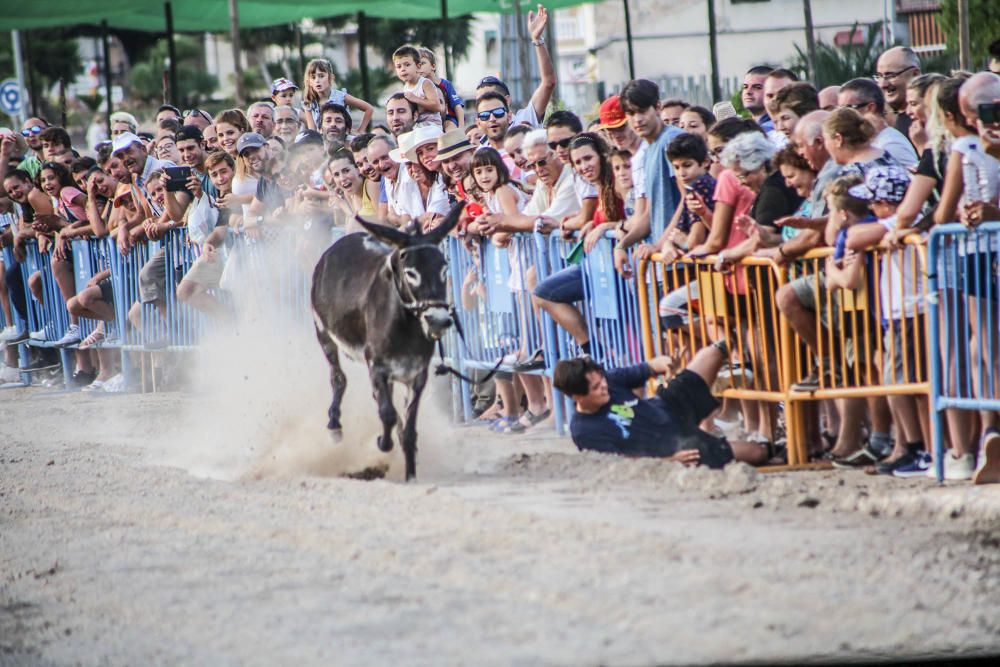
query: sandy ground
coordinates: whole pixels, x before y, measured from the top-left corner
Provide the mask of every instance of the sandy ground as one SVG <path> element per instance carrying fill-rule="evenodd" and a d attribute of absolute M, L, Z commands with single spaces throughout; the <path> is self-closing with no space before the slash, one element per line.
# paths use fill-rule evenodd
<path fill-rule="evenodd" d="M 197 363 L 207 381 L 190 392 L 122 396 L 62 394 L 35 388 L 0 392 L 0 665 L 627 665 L 971 654 L 1000 652 L 1000 488 L 871 478 L 860 473 L 812 472 L 760 475 L 740 464 L 718 473 L 663 462 L 578 454 L 566 438 L 487 436 L 480 427 L 450 427 L 433 399 L 421 417 L 418 483 L 399 483 L 400 452 L 383 459 L 372 442 L 372 402 L 365 381 L 352 371 L 344 442 L 335 446 L 325 436 L 326 368 L 312 345 L 303 341 L 301 366 L 259 357 L 235 373 L 227 360 L 246 357 L 238 345 Z M 338 476 L 384 459 L 391 464 L 389 479 L 365 482 Z"/>

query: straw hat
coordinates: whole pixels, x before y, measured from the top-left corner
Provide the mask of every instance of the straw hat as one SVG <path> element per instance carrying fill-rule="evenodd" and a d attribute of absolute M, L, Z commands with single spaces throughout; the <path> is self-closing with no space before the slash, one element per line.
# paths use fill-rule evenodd
<path fill-rule="evenodd" d="M 437 160 L 442 161 L 450 158 L 469 150 L 473 150 L 478 147 L 472 143 L 462 129 L 455 128 L 449 131 L 438 138 L 437 143 L 438 152 L 437 155 Z"/>

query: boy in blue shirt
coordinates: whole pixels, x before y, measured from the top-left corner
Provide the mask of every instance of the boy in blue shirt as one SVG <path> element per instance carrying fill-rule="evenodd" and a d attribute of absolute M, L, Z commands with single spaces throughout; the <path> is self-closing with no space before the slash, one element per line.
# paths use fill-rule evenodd
<path fill-rule="evenodd" d="M 730 356 L 725 341 L 720 341 L 699 351 L 688 365 L 666 385 L 658 388 L 655 397 L 647 399 L 637 397 L 636 393 L 651 377 L 671 371 L 675 362 L 668 357 L 661 356 L 635 366 L 605 371 L 602 366 L 588 357 L 561 360 L 555 368 L 553 385 L 572 399 L 577 405 L 570 424 L 571 437 L 578 449 L 632 456 L 662 457 L 688 465 L 705 465 L 716 470 L 734 459 L 753 464 L 762 464 L 771 458 L 774 453 L 758 443 L 729 442 L 724 438 L 714 436 L 700 429 L 698 424 L 714 412 L 719 405 L 709 388 Z"/>

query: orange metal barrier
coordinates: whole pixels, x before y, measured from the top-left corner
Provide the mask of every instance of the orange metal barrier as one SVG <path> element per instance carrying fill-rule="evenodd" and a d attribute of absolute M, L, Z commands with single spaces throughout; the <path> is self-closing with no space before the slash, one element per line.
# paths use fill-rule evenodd
<path fill-rule="evenodd" d="M 927 395 L 930 389 L 927 356 L 928 331 L 925 310 L 927 277 L 925 247 L 918 240 L 896 250 L 877 248 L 866 252 L 852 288 L 828 289 L 823 276 L 831 248 L 818 249 L 783 267 L 765 259 L 747 258 L 734 267 L 719 271 L 714 257 L 666 265 L 658 254 L 639 262 L 637 276 L 644 354 L 649 358 L 686 348 L 688 360 L 695 351 L 723 337 L 737 362 L 741 360 L 752 376 L 735 375 L 733 385 L 720 393 L 721 397 L 784 405 L 789 466 L 796 467 L 808 464 L 804 401 L 898 395 Z M 794 280 L 804 279 L 789 288 L 815 304 L 816 339 L 812 346 L 800 337 L 777 307 L 777 291 Z M 812 372 L 818 376 L 818 386 L 806 390 L 799 382 Z M 891 263 L 891 272 L 885 273 L 885 263 Z"/>

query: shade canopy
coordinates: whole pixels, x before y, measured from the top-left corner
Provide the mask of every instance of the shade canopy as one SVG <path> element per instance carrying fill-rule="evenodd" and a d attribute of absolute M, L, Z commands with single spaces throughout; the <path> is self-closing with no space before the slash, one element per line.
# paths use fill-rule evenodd
<path fill-rule="evenodd" d="M 166 32 L 164 2 L 156 0 L 63 0 L 0 0 L 0 30 L 19 30 L 87 24 L 97 25 L 106 20 L 110 27 L 155 32 Z M 292 0 L 285 2 L 272 0 L 239 0 L 238 5 L 240 28 L 254 28 L 291 23 L 310 18 L 324 18 L 365 12 L 367 16 L 404 19 L 428 19 L 442 17 L 443 3 L 439 0 Z M 172 0 L 171 7 L 175 32 L 222 32 L 230 30 L 228 0 Z M 446 0 L 447 15 L 452 17 L 476 12 L 493 13 L 512 13 L 515 9 L 513 0 Z M 546 0 L 543 4 L 550 9 L 578 5 L 597 0 Z M 521 2 L 523 12 L 534 9 L 534 3 Z"/>

